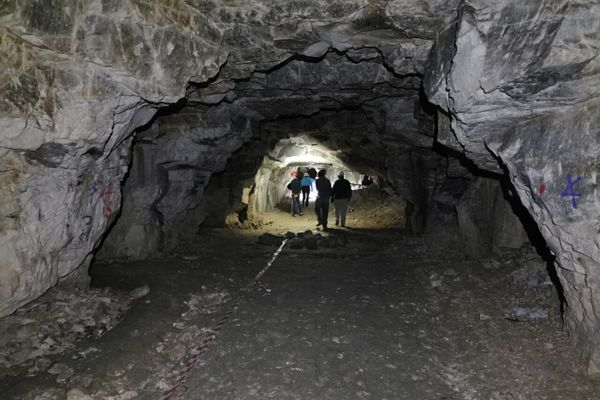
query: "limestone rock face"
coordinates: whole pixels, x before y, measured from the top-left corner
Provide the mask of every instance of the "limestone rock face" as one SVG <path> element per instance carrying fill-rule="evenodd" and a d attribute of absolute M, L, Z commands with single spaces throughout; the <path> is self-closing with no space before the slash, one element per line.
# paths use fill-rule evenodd
<path fill-rule="evenodd" d="M 452 224 L 451 211 L 469 184 L 452 189 L 445 178 L 465 171 L 430 150 L 436 140 L 475 159 L 483 168 L 498 168 L 491 151 L 507 166 L 519 196 L 537 217 L 560 261 L 567 293 L 585 304 L 571 313 L 571 326 L 590 336 L 595 318 L 591 295 L 580 297 L 579 290 L 587 290 L 597 257 L 589 235 L 582 250 L 572 239 L 592 230 L 588 217 L 595 206 L 582 197 L 577 211 L 560 197 L 547 204 L 562 207 L 563 214 L 553 214 L 532 194 L 531 185 L 541 167 L 536 163 L 575 148 L 575 141 L 563 145 L 561 129 L 595 116 L 595 8 L 574 2 L 491 2 L 475 0 L 457 10 L 461 1 L 426 0 L 340 1 L 308 0 L 209 1 L 107 0 L 0 1 L 0 259 L 0 316 L 8 314 L 68 276 L 82 275 L 109 227 L 119 218 L 100 255 L 142 258 L 172 249 L 234 196 L 241 197 L 265 155 L 285 136 L 307 134 L 335 150 L 344 164 L 359 169 L 369 164 L 373 173 L 383 176 L 414 208 L 411 220 L 415 233 L 427 232 L 430 221 Z M 553 131 L 544 158 L 532 159 L 521 130 L 532 128 L 531 143 L 543 142 L 536 137 Z M 434 110 L 425 106 L 420 93 L 423 73 L 425 94 L 443 109 L 436 118 Z M 594 150 L 590 147 L 573 159 L 573 174 L 584 174 L 574 168 L 592 157 Z M 573 139 L 595 136 L 594 124 L 582 124 Z M 567 103 L 577 112 L 560 116 L 556 110 Z M 563 174 L 562 165 L 550 170 L 544 180 Z M 571 258 L 575 248 L 587 258 L 580 262 Z M 230 161 L 240 173 L 224 174 Z M 561 185 L 553 180 L 546 193 Z M 508 47 L 503 37 L 515 38 Z"/>
<path fill-rule="evenodd" d="M 457 212 L 460 238 L 465 247 L 467 254 L 473 257 L 478 258 L 489 256 L 496 250 L 503 248 L 519 248 L 529 242 L 527 234 L 506 200 L 499 182 L 491 179 L 476 178 L 461 198 L 456 208 Z"/>
<path fill-rule="evenodd" d="M 492 2 L 475 0 L 464 4 L 460 9 L 458 22 L 438 34 L 437 43 L 432 50 L 424 83 L 427 96 L 446 111 L 451 119 L 450 128 L 459 149 L 480 166 L 492 170 L 505 169 L 519 198 L 536 221 L 549 247 L 556 257 L 556 265 L 567 302 L 566 321 L 573 338 L 588 365 L 590 373 L 600 374 L 600 338 L 598 334 L 600 302 L 600 248 L 598 240 L 600 213 L 597 188 L 598 154 L 600 147 L 599 105 L 600 59 L 597 50 L 600 37 L 600 5 L 594 2 L 573 1 L 508 1 Z"/>
<path fill-rule="evenodd" d="M 157 110 L 186 98 L 208 104 L 234 100 L 232 82 L 270 69 L 296 55 L 318 60 L 334 50 L 345 54 L 344 71 L 336 76 L 346 93 L 341 97 L 342 104 L 360 103 L 377 97 L 377 91 L 361 99 L 356 79 L 370 79 L 384 89 L 389 82 L 402 91 L 419 87 L 417 75 L 424 71 L 426 57 L 438 26 L 448 23 L 454 3 L 435 0 L 368 3 L 364 1 L 281 0 L 227 1 L 84 0 L 0 1 L 0 156 L 0 254 L 4 260 L 0 273 L 0 315 L 5 315 L 37 296 L 81 265 L 86 266 L 94 249 L 122 206 L 120 188 L 129 164 L 132 132 L 151 121 Z M 185 169 L 218 172 L 230 153 L 245 140 L 234 135 L 248 131 L 236 125 L 231 133 L 209 127 L 200 141 L 195 136 L 178 142 L 179 149 L 193 142 L 189 152 L 219 146 L 227 148 L 203 165 L 196 160 L 182 160 L 157 152 L 162 167 L 143 177 L 169 184 L 168 194 L 163 186 L 140 188 L 136 197 L 152 199 L 152 211 L 139 216 L 143 222 L 133 238 L 148 233 L 155 224 L 161 224 L 160 214 L 174 220 L 193 205 L 195 197 L 186 193 L 189 181 L 202 180 Z M 287 108 L 298 110 L 296 99 L 313 106 L 305 111 L 307 115 L 337 102 L 333 99 L 312 101 L 309 95 L 290 96 L 299 85 L 307 85 L 306 77 L 285 88 L 274 73 L 263 89 L 287 92 Z M 216 76 L 220 77 L 202 91 L 193 89 L 194 83 L 203 83 Z M 263 119 L 260 112 L 250 111 L 243 121 Z M 378 59 L 378 68 L 365 69 L 362 62 Z M 157 244 L 165 239 L 149 235 L 148 242 Z M 243 95 L 243 82 L 238 82 L 239 95 Z M 281 96 L 273 96 L 271 104 L 282 100 Z M 164 138 L 162 144 L 167 145 L 174 141 Z M 155 154 L 148 145 L 148 155 Z"/>
<path fill-rule="evenodd" d="M 208 77 L 215 74 L 227 55 L 214 44 L 221 35 L 196 13 L 191 15 L 187 6 L 180 9 L 161 7 L 144 8 L 142 2 L 87 1 L 56 0 L 52 1 L 3 2 L 0 6 L 0 88 L 0 252 L 2 260 L 0 271 L 0 315 L 5 315 L 39 295 L 80 266 L 87 267 L 92 251 L 119 211 L 121 199 L 120 186 L 128 167 L 132 131 L 152 119 L 160 102 L 172 102 L 184 96 L 186 83 L 193 77 Z M 189 30 L 190 23 L 206 32 L 205 37 Z"/>

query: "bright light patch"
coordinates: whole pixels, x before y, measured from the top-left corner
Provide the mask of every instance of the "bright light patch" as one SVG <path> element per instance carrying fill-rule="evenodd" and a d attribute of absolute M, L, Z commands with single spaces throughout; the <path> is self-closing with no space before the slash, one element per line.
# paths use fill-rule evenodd
<path fill-rule="evenodd" d="M 308 164 L 306 165 L 315 164 L 325 164 L 329 162 L 329 161 L 322 157 L 312 154 L 305 154 L 301 155 L 288 157 L 285 157 L 283 164 L 283 166 L 287 166 L 290 164 Z"/>

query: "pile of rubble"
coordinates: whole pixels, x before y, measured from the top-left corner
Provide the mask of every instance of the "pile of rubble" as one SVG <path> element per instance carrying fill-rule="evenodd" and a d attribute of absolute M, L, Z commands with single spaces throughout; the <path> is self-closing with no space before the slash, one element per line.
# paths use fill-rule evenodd
<path fill-rule="evenodd" d="M 258 243 L 267 246 L 279 246 L 286 237 L 289 241 L 288 246 L 293 249 L 302 249 L 317 250 L 320 248 L 330 248 L 345 247 L 347 243 L 346 237 L 339 237 L 334 235 L 324 236 L 319 233 L 313 233 L 311 230 L 307 230 L 299 233 L 288 232 L 284 235 L 275 235 L 266 233 L 258 237 Z"/>
<path fill-rule="evenodd" d="M 398 196 L 391 190 L 380 190 L 375 184 L 363 189 L 353 191 L 352 200 L 350 204 L 349 215 L 348 219 L 362 224 L 377 225 L 380 227 L 397 228 L 406 228 L 407 224 L 406 217 L 406 200 Z"/>
<path fill-rule="evenodd" d="M 547 319 L 557 311 L 555 306 L 558 295 L 549 274 L 549 268 L 547 264 L 536 252 L 531 246 L 518 250 L 514 250 L 512 254 L 506 252 L 503 262 L 493 259 L 480 260 L 480 263 L 484 269 L 491 271 L 505 269 L 511 272 L 507 279 L 507 283 L 515 289 L 512 296 L 508 300 L 506 318 L 512 321 L 530 321 Z"/>
<path fill-rule="evenodd" d="M 0 375 L 10 375 L 15 376 L 25 371 L 31 376 L 43 371 L 56 374 L 59 379 L 69 379 L 69 371 L 52 364 L 49 356 L 61 353 L 74 347 L 76 341 L 87 335 L 101 336 L 116 325 L 121 314 L 130 307 L 130 295 L 117 293 L 109 289 L 80 291 L 76 289 L 66 289 L 54 288 L 32 303 L 13 314 L 0 320 Z"/>

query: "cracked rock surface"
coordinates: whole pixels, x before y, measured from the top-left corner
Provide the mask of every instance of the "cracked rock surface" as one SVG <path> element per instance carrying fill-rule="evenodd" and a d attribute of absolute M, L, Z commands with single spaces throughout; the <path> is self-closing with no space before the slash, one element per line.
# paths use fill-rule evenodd
<path fill-rule="evenodd" d="M 600 373 L 600 315 L 598 171 L 599 5 L 589 1 L 385 0 L 376 1 L 262 0 L 256 2 L 207 0 L 94 0 L 10 1 L 0 1 L 0 316 L 6 316 L 35 299 L 60 281 L 84 281 L 91 261 L 110 227 L 120 218 L 139 222 L 114 237 L 131 259 L 172 251 L 180 239 L 189 239 L 222 198 L 241 197 L 265 156 L 284 136 L 308 133 L 348 155 L 344 161 L 358 170 L 368 164 L 413 207 L 409 220 L 413 232 L 447 240 L 462 236 L 480 240 L 485 251 L 497 243 L 518 248 L 509 235 L 516 220 L 505 206 L 494 208 L 492 225 L 503 230 L 497 237 L 486 231 L 476 210 L 497 205 L 501 195 L 521 203 L 536 224 L 553 255 L 566 302 L 565 322 L 590 374 Z M 472 195 L 479 184 L 470 174 L 476 166 L 511 182 L 505 193 L 489 187 L 490 197 Z M 232 162 L 245 173 L 227 171 Z M 466 158 L 475 164 L 465 169 Z"/>
<path fill-rule="evenodd" d="M 114 221 L 121 207 L 120 185 L 128 170 L 132 135 L 136 128 L 147 124 L 161 107 L 195 96 L 193 86 L 219 75 L 219 80 L 198 97 L 203 101 L 217 101 L 236 80 L 250 78 L 255 72 L 266 71 L 297 54 L 306 57 L 323 57 L 331 49 L 346 53 L 355 62 L 377 58 L 388 66 L 382 71 L 372 70 L 381 84 L 391 73 L 409 76 L 422 73 L 436 25 L 443 25 L 454 2 L 380 2 L 266 1 L 254 2 L 250 9 L 245 2 L 178 1 L 165 3 L 143 0 L 111 1 L 89 0 L 55 0 L 48 4 L 32 0 L 23 2 L 7 1 L 0 4 L 0 53 L 2 62 L 0 116 L 0 251 L 5 261 L 0 274 L 0 315 L 9 314 L 78 269 L 87 271 L 91 253 L 99 244 L 106 230 Z M 244 130 L 237 126 L 220 159 L 205 166 L 208 174 L 219 171 L 224 161 L 245 139 Z M 362 68 L 347 61 L 347 72 L 340 71 L 340 79 L 350 84 L 363 72 Z M 209 126 L 200 136 L 209 140 L 220 135 L 218 131 Z"/>
<path fill-rule="evenodd" d="M 565 317 L 572 338 L 592 374 L 600 373 L 600 360 L 598 327 L 600 319 L 599 287 L 600 254 L 597 236 L 600 213 L 597 185 L 599 138 L 598 111 L 599 57 L 597 52 L 600 8 L 598 4 L 586 2 L 503 1 L 492 4 L 486 1 L 472 1 L 461 6 L 457 23 L 439 34 L 428 65 L 423 85 L 428 98 L 446 111 L 442 118 L 450 120 L 441 134 L 443 143 L 463 152 L 481 166 L 490 169 L 504 168 L 520 201 L 537 224 L 549 248 L 556 257 L 556 267 L 567 302 Z"/>

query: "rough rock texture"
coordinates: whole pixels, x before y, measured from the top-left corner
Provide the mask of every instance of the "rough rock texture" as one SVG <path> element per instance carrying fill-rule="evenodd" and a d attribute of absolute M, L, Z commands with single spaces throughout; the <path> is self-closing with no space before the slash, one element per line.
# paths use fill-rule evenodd
<path fill-rule="evenodd" d="M 476 178 L 462 197 L 456 208 L 459 228 L 459 235 L 467 253 L 475 258 L 487 256 L 496 250 L 504 248 L 519 248 L 528 242 L 528 237 L 517 217 L 512 210 L 509 203 L 504 199 L 504 195 L 499 182 L 492 179 Z"/>
<path fill-rule="evenodd" d="M 293 1 L 273 0 L 255 1 L 250 8 L 247 2 L 178 0 L 167 2 L 149 0 L 103 1 L 99 0 L 4 1 L 0 5 L 0 86 L 2 94 L 0 105 L 0 253 L 5 261 L 0 272 L 0 315 L 6 315 L 43 292 L 79 266 L 85 269 L 92 251 L 120 209 L 120 184 L 127 170 L 131 134 L 137 128 L 147 123 L 160 107 L 184 98 L 189 84 L 206 82 L 220 72 L 220 79 L 203 99 L 207 101 L 221 101 L 233 79 L 246 79 L 255 71 L 265 71 L 295 55 L 320 58 L 331 48 L 344 52 L 356 61 L 380 57 L 392 73 L 413 76 L 424 72 L 424 64 L 437 27 L 447 20 L 454 3 L 431 0 L 422 2 L 384 1 L 372 4 L 363 0 L 327 2 L 316 0 Z M 144 219 L 151 225 L 153 219 L 146 215 Z"/>
<path fill-rule="evenodd" d="M 460 9 L 458 22 L 442 30 L 432 51 L 424 82 L 425 91 L 429 99 L 443 108 L 452 121 L 441 133 L 442 140 L 465 154 L 482 167 L 498 170 L 500 165 L 505 169 L 519 198 L 537 223 L 550 249 L 556 256 L 557 272 L 563 287 L 567 303 L 565 319 L 572 337 L 592 374 L 600 374 L 600 295 L 600 248 L 598 240 L 600 213 L 597 190 L 598 154 L 600 143 L 599 109 L 600 62 L 598 47 L 600 31 L 600 5 L 594 2 L 580 1 L 505 1 L 495 2 L 476 0 L 464 4 Z"/>
<path fill-rule="evenodd" d="M 0 6 L 0 85 L 2 96 L 0 103 L 0 249 L 3 261 L 0 271 L 0 315 L 5 315 L 39 295 L 80 266 L 86 269 L 92 251 L 120 208 L 120 183 L 127 170 L 131 134 L 135 128 L 149 122 L 160 102 L 172 102 L 183 96 L 187 82 L 198 75 L 204 79 L 216 73 L 227 56 L 214 45 L 221 34 L 207 21 L 183 3 L 177 2 L 168 7 L 137 1 L 126 2 L 57 0 L 50 3 L 41 1 L 3 2 Z"/>
<path fill-rule="evenodd" d="M 108 290 L 75 291 L 54 288 L 36 301 L 21 309 L 15 314 L 3 319 L 0 328 L 0 372 L 2 376 L 15 376 L 26 369 L 29 376 L 48 370 L 52 363 L 50 357 L 73 348 L 77 341 L 88 335 L 100 337 L 110 330 L 116 325 L 121 314 L 129 308 L 130 302 L 126 295 Z M 86 357 L 98 350 L 92 347 L 79 356 Z"/>
<path fill-rule="evenodd" d="M 491 77 L 482 90 L 483 105 L 493 102 L 505 117 L 469 113 L 478 120 L 438 117 L 437 136 L 491 168 L 496 163 L 488 157 L 482 140 L 474 136 L 470 145 L 459 133 L 454 143 L 449 130 L 468 132 L 479 124 L 489 124 L 495 140 L 515 114 L 526 115 L 534 108 L 515 94 L 546 74 L 512 85 L 513 61 L 495 58 L 477 70 L 456 71 L 452 86 L 446 76 L 465 58 L 478 31 L 469 31 L 465 21 L 477 25 L 477 18 L 511 22 L 536 9 L 534 5 L 506 7 L 499 5 L 472 5 L 461 12 L 456 55 L 454 50 L 454 20 L 459 1 L 424 0 L 354 1 L 289 0 L 234 1 L 78 0 L 0 2 L 0 89 L 0 254 L 5 261 L 0 270 L 0 315 L 7 315 L 67 276 L 84 276 L 92 254 L 119 215 L 122 221 L 101 251 L 103 256 L 127 255 L 138 258 L 173 248 L 182 238 L 194 234 L 198 223 L 234 205 L 232 197 L 252 196 L 253 177 L 263 158 L 286 135 L 308 134 L 336 150 L 339 161 L 358 171 L 369 165 L 371 174 L 383 176 L 414 207 L 410 223 L 415 233 L 427 232 L 433 223 L 453 223 L 451 210 L 469 185 L 462 184 L 457 188 L 447 181 L 459 167 L 431 151 L 435 138 L 435 111 L 422 103 L 421 78 L 428 71 L 425 87 L 428 96 L 453 116 L 470 109 L 474 97 L 455 94 L 451 103 L 443 100 L 463 84 L 476 91 L 480 87 L 471 75 L 479 71 Z M 567 48 L 572 41 L 567 32 L 555 33 L 556 20 L 545 16 L 567 11 L 546 4 L 536 18 L 552 20 L 539 32 L 552 32 Z M 594 62 L 568 76 L 590 76 Z M 121 212 L 121 184 L 128 175 L 124 207 Z M 583 23 L 580 37 L 593 35 L 595 31 Z M 521 62 L 537 59 L 538 54 L 525 51 Z M 486 58 L 479 53 L 468 62 L 469 67 Z M 563 101 L 572 101 L 588 86 L 579 84 L 577 93 Z M 509 69 L 500 74 L 494 69 L 504 61 Z M 505 33 L 494 30 L 488 37 L 498 38 Z M 539 102 L 549 102 L 539 90 Z M 505 52 L 520 52 L 518 45 Z M 429 53 L 437 37 L 437 47 Z"/>
<path fill-rule="evenodd" d="M 397 157 L 398 151 L 417 146 L 432 146 L 434 126 L 433 116 L 422 109 L 418 93 L 419 79 L 413 75 L 399 76 L 389 69 L 378 51 L 347 51 L 341 54 L 329 51 L 318 60 L 292 60 L 267 73 L 257 72 L 240 81 L 220 80 L 206 87 L 191 88 L 188 101 L 174 113 L 159 117 L 148 129 L 138 132 L 130 177 L 125 188 L 124 212 L 102 249 L 100 257 L 148 257 L 171 250 L 183 239 L 189 238 L 204 220 L 213 225 L 222 225 L 229 211 L 246 209 L 251 203 L 249 212 L 273 209 L 287 194 L 286 186 L 291 170 L 315 160 L 315 165 L 330 168 L 329 177 L 333 179 L 339 170 L 392 175 L 409 173 L 402 171 L 386 171 L 386 160 Z M 412 187 L 398 189 L 402 195 L 412 195 Z M 307 139 L 289 139 L 290 135 L 303 136 Z M 415 199 L 417 207 L 427 207 Z M 361 178 L 350 175 L 357 184 Z M 382 156 L 373 161 L 373 153 Z M 429 151 L 427 157 L 436 157 Z"/>

